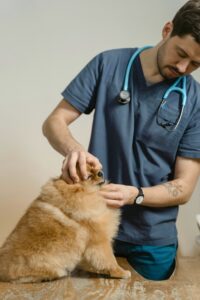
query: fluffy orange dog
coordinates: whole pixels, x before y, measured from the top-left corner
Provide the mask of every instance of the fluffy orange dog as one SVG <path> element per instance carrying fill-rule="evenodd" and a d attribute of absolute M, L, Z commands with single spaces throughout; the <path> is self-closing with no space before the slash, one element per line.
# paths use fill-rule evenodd
<path fill-rule="evenodd" d="M 119 210 L 107 207 L 103 199 L 98 192 L 102 178 L 102 173 L 91 169 L 89 179 L 85 181 L 75 184 L 68 184 L 60 178 L 51 180 L 43 187 L 40 195 L 33 202 L 3 245 L 0 249 L 0 281 L 27 282 L 39 282 L 47 280 L 51 280 L 68 275 L 76 266 L 86 262 L 95 272 L 109 275 L 116 278 L 127 278 L 131 276 L 130 272 L 122 269 L 117 263 L 112 250 L 112 239 L 117 233 L 119 222 Z"/>

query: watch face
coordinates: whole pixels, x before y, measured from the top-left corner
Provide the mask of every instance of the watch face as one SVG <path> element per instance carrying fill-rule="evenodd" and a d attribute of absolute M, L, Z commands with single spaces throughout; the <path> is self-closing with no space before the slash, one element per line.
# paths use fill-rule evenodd
<path fill-rule="evenodd" d="M 136 200 L 137 205 L 138 204 L 141 204 L 143 202 L 144 198 L 144 196 L 140 195 L 142 196 L 138 196 Z"/>

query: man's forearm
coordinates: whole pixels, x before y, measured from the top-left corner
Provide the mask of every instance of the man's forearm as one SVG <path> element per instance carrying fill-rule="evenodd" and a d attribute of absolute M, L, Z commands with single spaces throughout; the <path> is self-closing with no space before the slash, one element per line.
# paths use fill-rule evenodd
<path fill-rule="evenodd" d="M 184 204 L 188 201 L 192 193 L 192 190 L 189 185 L 185 183 L 182 179 L 176 179 L 153 187 L 149 187 L 143 188 L 143 191 L 145 196 L 142 205 L 146 206 L 155 207 L 162 207 L 179 205 Z"/>
<path fill-rule="evenodd" d="M 140 205 L 152 207 L 164 207 L 180 205 L 186 203 L 190 198 L 197 182 L 200 172 L 200 159 L 194 159 L 182 157 L 177 157 L 176 159 L 174 171 L 174 178 L 173 180 L 150 187 L 142 187 L 144 194 L 144 199 Z M 111 184 L 113 183 L 102 186 L 100 192 L 106 201 L 107 205 L 118 208 L 127 205 L 133 205 L 138 194 L 138 188 L 134 186 L 119 184 Z"/>
<path fill-rule="evenodd" d="M 82 146 L 75 140 L 63 119 L 61 120 L 55 116 L 50 116 L 44 123 L 42 128 L 44 136 L 46 137 L 53 148 L 64 156 L 68 155 L 67 154 L 75 149 L 83 149 L 83 146 Z"/>

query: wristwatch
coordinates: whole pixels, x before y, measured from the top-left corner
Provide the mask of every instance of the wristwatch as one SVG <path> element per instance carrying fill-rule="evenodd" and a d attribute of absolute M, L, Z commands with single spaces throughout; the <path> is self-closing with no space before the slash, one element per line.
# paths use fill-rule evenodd
<path fill-rule="evenodd" d="M 141 187 L 139 187 L 138 190 L 138 194 L 135 199 L 134 202 L 134 204 L 140 204 L 138 205 L 142 204 L 142 203 L 144 199 L 144 195 L 143 191 Z"/>

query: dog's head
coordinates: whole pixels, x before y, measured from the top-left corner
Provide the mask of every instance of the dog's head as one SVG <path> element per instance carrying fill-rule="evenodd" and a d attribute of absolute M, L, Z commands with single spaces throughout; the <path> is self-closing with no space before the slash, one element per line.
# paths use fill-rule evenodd
<path fill-rule="evenodd" d="M 89 165 L 87 165 L 87 170 L 88 178 L 85 180 L 81 179 L 80 172 L 81 171 L 77 170 L 80 180 L 78 183 L 70 184 L 65 181 L 62 177 L 62 174 L 60 177 L 52 179 L 51 184 L 48 185 L 48 189 L 43 188 L 43 193 L 49 190 L 49 185 L 53 185 L 59 192 L 59 193 L 63 195 L 65 199 L 74 198 L 71 196 L 73 196 L 78 192 L 83 192 L 87 190 L 89 188 L 98 188 L 99 190 L 100 185 L 104 184 L 105 182 L 103 171 L 99 168 L 98 170 L 93 167 Z"/>
<path fill-rule="evenodd" d="M 93 183 L 91 184 L 96 184 L 100 185 L 104 183 L 105 183 L 104 174 L 102 170 L 100 169 L 98 169 L 98 170 L 94 168 L 90 165 L 87 165 L 87 169 L 88 177 L 86 181 L 89 182 Z"/>
<path fill-rule="evenodd" d="M 70 184 L 65 182 L 65 184 L 70 185 L 76 185 L 85 184 L 100 185 L 105 183 L 104 174 L 102 170 L 100 169 L 96 169 L 91 165 L 87 164 L 87 179 L 85 180 L 82 179 L 81 173 L 78 167 L 77 169 L 77 173 L 80 179 L 78 183 Z M 58 179 L 60 179 L 64 181 L 63 176 L 62 178 L 62 174 Z"/>

